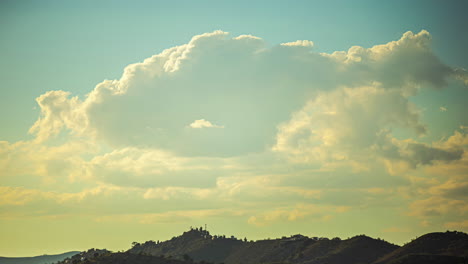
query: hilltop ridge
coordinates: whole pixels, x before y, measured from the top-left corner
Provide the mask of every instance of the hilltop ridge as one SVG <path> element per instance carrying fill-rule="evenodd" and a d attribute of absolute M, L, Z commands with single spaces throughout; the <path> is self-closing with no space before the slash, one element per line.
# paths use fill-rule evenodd
<path fill-rule="evenodd" d="M 250 264 L 261 263 L 340 263 L 345 259 L 354 263 L 366 262 L 370 263 L 400 247 L 379 239 L 375 239 L 362 235 L 343 240 L 339 238 L 333 238 L 309 237 L 298 234 L 286 237 L 253 241 L 231 237 L 212 235 L 202 228 L 192 228 L 182 234 L 167 241 L 161 242 L 148 241 L 144 243 L 134 243 L 132 248 L 127 251 L 128 253 L 158 256 L 168 256 L 182 259 L 185 255 L 196 261 L 204 261 L 215 263 L 235 264 L 240 263 Z"/>
<path fill-rule="evenodd" d="M 428 233 L 400 247 L 383 240 L 360 235 L 345 239 L 336 238 L 310 237 L 298 234 L 286 237 L 253 241 L 220 235 L 211 235 L 209 231 L 199 228 L 191 229 L 167 241 L 147 241 L 143 243 L 134 242 L 131 248 L 125 252 L 113 253 L 106 251 L 89 251 L 64 260 L 58 264 L 146 264 L 150 263 L 167 264 L 205 264 L 210 263 L 217 264 L 221 263 L 228 264 L 324 264 L 457 264 L 466 264 L 468 256 L 468 235 L 462 232 Z"/>

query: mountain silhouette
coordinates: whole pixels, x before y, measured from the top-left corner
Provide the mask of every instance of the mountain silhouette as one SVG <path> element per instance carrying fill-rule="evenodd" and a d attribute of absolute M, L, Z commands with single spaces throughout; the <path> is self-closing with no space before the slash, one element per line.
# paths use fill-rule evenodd
<path fill-rule="evenodd" d="M 161 242 L 149 241 L 142 243 L 134 242 L 129 250 L 123 253 L 112 253 L 108 251 L 97 251 L 93 249 L 62 261 L 60 264 L 146 264 L 150 263 L 167 264 L 205 264 L 209 263 L 218 264 L 287 264 L 394 264 L 468 264 L 468 235 L 461 232 L 430 233 L 422 236 L 400 247 L 380 239 L 376 239 L 363 235 L 359 235 L 348 239 L 308 237 L 299 234 L 282 238 L 253 241 L 231 237 L 212 235 L 206 230 L 190 228 L 190 230 L 169 240 Z"/>

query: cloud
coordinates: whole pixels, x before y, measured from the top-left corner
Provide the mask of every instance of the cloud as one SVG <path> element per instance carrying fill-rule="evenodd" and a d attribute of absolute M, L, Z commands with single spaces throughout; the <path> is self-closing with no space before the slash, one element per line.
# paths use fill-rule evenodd
<path fill-rule="evenodd" d="M 342 213 L 348 211 L 350 207 L 338 206 L 329 206 L 309 204 L 298 204 L 292 208 L 277 208 L 273 210 L 263 212 L 261 214 L 249 217 L 247 221 L 249 224 L 257 226 L 257 227 L 266 226 L 280 222 L 292 222 L 301 220 L 307 218 L 313 218 L 318 219 L 323 221 L 327 221 L 331 218 L 330 213 Z"/>
<path fill-rule="evenodd" d="M 418 200 L 410 204 L 410 210 L 409 214 L 414 216 L 423 217 L 441 217 L 445 215 L 456 215 L 460 216 L 465 217 L 468 211 L 468 203 L 466 200 L 456 199 L 450 199 L 438 196 L 433 196 L 423 200 Z"/>
<path fill-rule="evenodd" d="M 41 110 L 41 115 L 39 118 L 30 129 L 29 133 L 36 135 L 36 140 L 41 142 L 51 137 L 58 135 L 64 128 L 68 128 L 71 132 L 79 134 L 83 133 L 83 129 L 87 127 L 85 117 L 81 111 L 81 103 L 77 97 L 69 98 L 70 94 L 69 92 L 61 91 L 49 91 L 35 99 Z"/>
<path fill-rule="evenodd" d="M 211 122 L 204 119 L 198 119 L 200 120 L 196 120 L 188 126 L 192 127 L 190 128 L 224 128 L 224 126 L 216 125 L 212 124 Z"/>
<path fill-rule="evenodd" d="M 405 149 L 401 150 L 402 153 L 401 158 L 405 158 L 410 161 L 414 164 L 423 164 L 421 165 L 431 164 L 435 161 L 452 161 L 461 159 L 461 158 L 465 150 L 459 149 L 453 149 L 449 150 L 432 147 L 425 145 L 427 144 L 415 143 L 410 143 L 406 145 Z"/>
<path fill-rule="evenodd" d="M 314 45 L 315 44 L 311 41 L 307 40 L 298 40 L 294 42 L 281 43 L 280 45 L 283 46 L 290 46 L 307 47 L 313 47 Z"/>
<path fill-rule="evenodd" d="M 128 196 L 129 190 L 125 190 L 119 187 L 102 185 L 77 192 L 68 192 L 46 191 L 38 189 L 30 189 L 22 187 L 6 187 L 0 186 L 0 210 L 1 208 L 0 218 L 7 219 L 11 219 L 29 217 L 44 217 L 65 215 L 70 216 L 82 214 L 97 214 L 95 206 L 101 207 L 103 204 L 112 205 L 111 199 L 117 196 Z M 105 210 L 103 207 L 99 210 Z"/>
<path fill-rule="evenodd" d="M 173 186 L 192 187 L 203 187 L 214 186 L 217 177 L 228 174 L 238 169 L 231 159 L 204 157 L 193 158 L 180 157 L 169 152 L 155 149 L 127 148 L 122 148 L 103 155 L 95 156 L 88 164 L 88 171 L 95 179 L 120 186 L 151 187 Z"/>
<path fill-rule="evenodd" d="M 463 125 L 449 137 L 430 143 L 426 136 L 431 134 L 432 120 L 414 100 L 425 89 L 434 88 L 441 93 L 453 77 L 466 84 L 466 70 L 443 64 L 431 49 L 431 35 L 425 30 L 418 33 L 407 32 L 398 40 L 368 48 L 356 46 L 329 54 L 314 52 L 312 41 L 302 40 L 270 46 L 262 39 L 248 34 L 232 38 L 227 32 L 217 31 L 196 36 L 185 44 L 167 49 L 144 60 L 126 67 L 120 79 L 102 81 L 82 98 L 65 91 L 49 91 L 36 98 L 41 114 L 29 130 L 35 137 L 33 141 L 0 142 L 0 176 L 5 186 L 0 187 L 1 209 L 9 215 L 27 215 L 29 211 L 33 215 L 85 214 L 105 221 L 114 219 L 113 214 L 121 215 L 127 220 L 147 223 L 181 221 L 191 218 L 230 216 L 239 210 L 247 223 L 259 226 L 305 219 L 325 221 L 351 208 L 389 208 L 402 211 L 410 210 L 409 216 L 434 222 L 442 215 L 450 215 L 445 222 L 458 222 L 467 215 L 456 213 L 465 209 L 468 133 Z M 445 109 L 455 112 L 456 108 L 449 105 Z M 28 185 L 19 189 L 19 183 Z"/>
<path fill-rule="evenodd" d="M 288 154 L 293 161 L 300 162 L 309 162 L 362 161 L 366 163 L 377 155 L 386 159 L 401 160 L 407 162 L 412 166 L 431 164 L 435 161 L 450 161 L 460 159 L 463 151 L 460 147 L 446 148 L 432 147 L 428 145 L 412 141 L 398 140 L 391 135 L 390 131 L 395 128 L 406 128 L 413 131 L 415 135 L 424 135 L 427 129 L 425 125 L 421 123 L 418 110 L 401 92 L 395 89 L 386 89 L 379 84 L 370 86 L 351 88 L 346 87 L 330 92 L 322 93 L 308 103 L 303 109 L 294 113 L 291 120 L 279 126 L 276 144 L 272 150 Z"/>
<path fill-rule="evenodd" d="M 314 53 L 307 49 L 297 49 L 297 45 L 312 45 L 311 41 L 297 41 L 269 48 L 263 39 L 248 35 L 230 38 L 227 32 L 216 31 L 193 37 L 187 44 L 167 49 L 141 62 L 127 66 L 120 80 L 106 80 L 96 86 L 82 101 L 63 91 L 49 91 L 37 99 L 42 114 L 30 131 L 40 140 L 45 140 L 65 129 L 77 136 L 88 136 L 117 148 L 132 147 L 158 148 L 184 156 L 233 156 L 264 151 L 275 144 L 277 125 L 288 121 L 292 112 L 314 100 L 317 93 L 332 91 L 340 87 L 356 88 L 374 86 L 377 82 L 403 109 L 389 109 L 389 114 L 400 115 L 405 111 L 412 119 L 402 126 L 418 129 L 418 134 L 424 133 L 425 128 L 417 116 L 417 110 L 406 101 L 408 95 L 414 95 L 422 86 L 445 87 L 447 78 L 460 76 L 460 70 L 451 68 L 441 63 L 431 50 L 430 45 L 431 35 L 425 30 L 417 34 L 406 32 L 400 40 L 366 49 L 356 46 L 344 51 L 330 54 Z M 221 131 L 212 129 L 194 132 L 185 130 L 187 124 L 193 124 L 200 116 L 221 123 L 226 128 Z M 406 122 L 398 119 L 392 122 Z"/>
<path fill-rule="evenodd" d="M 421 121 L 421 110 L 408 99 L 429 85 L 440 89 L 445 87 L 448 78 L 464 76 L 465 70 L 444 65 L 431 51 L 431 35 L 424 30 L 416 34 L 407 31 L 399 40 L 367 48 L 355 46 L 346 51 L 339 51 L 328 54 L 299 49 L 295 45 L 312 45 L 311 41 L 288 42 L 271 48 L 260 38 L 248 35 L 231 38 L 228 33 L 220 31 L 194 36 L 187 44 L 167 49 L 141 62 L 127 66 L 120 80 L 106 80 L 99 84 L 82 100 L 65 91 L 50 91 L 36 98 L 42 114 L 30 130 L 39 142 L 52 140 L 65 130 L 72 139 L 84 138 L 109 147 L 111 151 L 87 161 L 83 160 L 84 154 L 78 146 L 71 166 L 81 166 L 84 176 L 97 175 L 101 180 L 122 184 L 133 179 L 141 185 L 159 182 L 151 187 L 175 184 L 178 178 L 189 172 L 194 176 L 187 181 L 194 185 L 198 176 L 204 184 L 215 182 L 216 174 L 227 170 L 206 166 L 207 160 L 190 157 L 199 156 L 215 158 L 208 162 L 225 163 L 221 157 L 240 156 L 274 150 L 297 162 L 328 166 L 335 162 L 343 162 L 360 171 L 369 170 L 368 159 L 383 158 L 392 170 L 460 159 L 463 151 L 459 146 L 435 146 L 415 140 L 397 139 L 391 132 L 397 129 L 411 131 L 415 137 L 426 135 L 428 126 Z"/>
<path fill-rule="evenodd" d="M 442 140 L 433 144 L 434 147 L 446 149 L 455 148 L 462 148 L 463 152 L 460 158 L 449 162 L 435 162 L 422 168 L 417 169 L 411 172 L 414 177 L 405 193 L 409 202 L 407 214 L 424 220 L 426 224 L 432 226 L 449 227 L 447 223 L 460 223 L 460 219 L 466 219 L 468 210 L 467 196 L 468 184 L 466 173 L 468 169 L 468 145 L 467 136 L 464 131 L 455 131 L 453 135 L 446 140 Z M 427 155 L 431 154 L 428 150 Z M 456 228 L 455 224 L 451 227 Z M 461 224 L 458 227 L 463 228 Z"/>
<path fill-rule="evenodd" d="M 72 139 L 59 144 L 53 144 L 49 145 L 40 143 L 36 140 L 32 141 L 21 141 L 14 143 L 4 142 L 0 142 L 0 178 L 5 182 L 20 182 L 24 185 L 40 185 L 44 184 L 59 187 L 63 184 L 72 182 L 78 179 L 82 179 L 87 177 L 87 163 L 83 156 L 96 155 L 99 149 L 94 142 L 88 140 Z"/>
<path fill-rule="evenodd" d="M 241 39 L 249 40 L 253 40 L 253 41 L 257 40 L 261 40 L 262 39 L 256 36 L 250 35 L 238 35 L 240 36 L 233 38 L 236 40 L 243 40 Z"/>
<path fill-rule="evenodd" d="M 468 230 L 468 220 L 463 220 L 465 221 L 455 222 L 447 222 L 444 226 L 447 228 L 457 230 Z"/>
<path fill-rule="evenodd" d="M 52 195 L 45 193 L 41 193 L 40 191 L 34 190 L 28 190 L 23 188 L 5 187 L 0 187 L 0 206 L 7 205 L 23 205 L 30 202 L 35 200 L 42 196 L 46 197 Z"/>
<path fill-rule="evenodd" d="M 452 71 L 454 71 L 454 77 L 461 81 L 466 85 L 464 86 L 468 86 L 468 70 L 463 68 L 456 68 Z"/>
<path fill-rule="evenodd" d="M 175 187 L 164 187 L 162 188 L 151 188 L 146 191 L 144 195 L 144 199 L 163 199 L 161 200 L 178 199 L 182 198 L 189 199 L 205 199 L 212 198 L 215 191 L 213 189 L 203 188 L 197 188 Z"/>
<path fill-rule="evenodd" d="M 170 211 L 162 213 L 129 214 L 120 215 L 117 221 L 124 222 L 131 222 L 141 224 L 171 223 L 178 223 L 182 222 L 189 223 L 194 221 L 198 221 L 201 219 L 205 220 L 211 217 L 229 217 L 238 216 L 243 213 L 224 209 L 207 209 L 203 210 L 194 210 L 174 211 Z M 115 216 L 109 215 L 96 217 L 94 220 L 98 222 L 116 222 Z"/>

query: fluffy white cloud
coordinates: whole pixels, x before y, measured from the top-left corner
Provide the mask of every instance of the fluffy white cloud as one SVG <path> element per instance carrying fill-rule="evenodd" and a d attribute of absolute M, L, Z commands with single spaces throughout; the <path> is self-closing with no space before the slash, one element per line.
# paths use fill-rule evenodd
<path fill-rule="evenodd" d="M 189 125 L 192 128 L 224 128 L 224 126 L 216 125 L 211 123 L 211 122 L 204 119 L 198 119 L 200 120 L 196 120 Z"/>
<path fill-rule="evenodd" d="M 86 120 L 81 110 L 81 103 L 77 97 L 69 98 L 70 93 L 62 91 L 49 91 L 35 99 L 41 110 L 41 115 L 39 118 L 30 129 L 29 132 L 36 135 L 36 140 L 40 141 L 40 142 L 58 134 L 65 128 L 69 129 L 73 132 L 78 133 L 82 132 L 87 126 Z"/>
<path fill-rule="evenodd" d="M 308 47 L 313 47 L 314 45 L 315 44 L 311 41 L 307 40 L 298 40 L 294 42 L 281 43 L 280 45 L 283 46 L 291 46 Z"/>
<path fill-rule="evenodd" d="M 404 107 L 407 96 L 428 85 L 440 88 L 446 86 L 446 79 L 451 76 L 459 77 L 463 75 L 463 70 L 451 68 L 441 63 L 430 49 L 430 34 L 425 31 L 415 34 L 407 31 L 400 40 L 367 49 L 355 46 L 344 52 L 325 54 L 314 53 L 307 49 L 298 49 L 296 45 L 311 45 L 311 41 L 297 41 L 270 48 L 260 38 L 247 35 L 230 38 L 226 32 L 217 31 L 193 37 L 189 43 L 168 49 L 141 62 L 127 66 L 120 80 L 107 80 L 97 85 L 83 101 L 62 91 L 51 91 L 39 97 L 38 102 L 42 112 L 41 117 L 31 129 L 41 141 L 58 134 L 61 129 L 69 129 L 76 135 L 93 137 L 116 147 L 149 147 L 163 149 L 182 155 L 229 156 L 263 151 L 274 144 L 277 124 L 286 122 L 290 117 L 291 112 L 300 108 L 320 91 L 332 91 L 339 87 L 345 86 L 351 88 L 369 86 L 379 83 L 382 90 L 395 90 L 400 92 L 389 92 L 390 98 Z M 410 113 L 410 118 L 391 122 L 413 122 L 402 126 L 412 126 L 421 134 L 425 129 L 416 116 L 417 110 L 400 110 L 395 107 L 387 110 L 401 116 L 404 111 Z M 225 126 L 224 130 L 186 130 L 187 126 L 201 116 L 205 117 L 204 127 L 214 126 L 212 122 Z"/>

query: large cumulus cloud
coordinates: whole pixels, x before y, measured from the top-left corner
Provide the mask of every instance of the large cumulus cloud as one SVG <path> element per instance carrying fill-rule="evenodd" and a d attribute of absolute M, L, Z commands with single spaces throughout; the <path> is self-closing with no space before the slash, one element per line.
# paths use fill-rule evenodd
<path fill-rule="evenodd" d="M 282 45 L 270 47 L 260 38 L 248 35 L 231 38 L 226 32 L 217 31 L 193 37 L 189 43 L 168 49 L 141 62 L 127 66 L 120 80 L 107 80 L 97 85 L 82 102 L 64 91 L 50 91 L 37 99 L 43 115 L 30 130 L 42 141 L 66 128 L 78 135 L 89 136 L 107 143 L 114 147 L 139 147 L 163 149 L 184 156 L 230 156 L 263 151 L 275 145 L 278 124 L 289 122 L 292 113 L 310 105 L 319 93 L 328 93 L 345 86 L 349 88 L 347 93 L 372 98 L 361 102 L 370 108 L 378 104 L 385 106 L 366 119 L 368 129 L 361 133 L 374 133 L 391 124 L 411 128 L 418 134 L 424 133 L 426 128 L 420 121 L 416 109 L 407 102 L 408 96 L 427 86 L 442 88 L 450 76 L 459 78 L 462 74 L 460 69 L 453 69 L 441 63 L 431 50 L 429 33 L 425 31 L 415 34 L 407 31 L 400 40 L 366 49 L 355 46 L 344 52 L 325 54 L 314 52 L 310 41 L 297 41 L 308 45 Z M 224 129 L 194 129 L 191 125 L 198 120 L 205 120 Z M 379 87 L 375 89 L 362 90 L 364 86 Z M 375 121 L 374 128 L 368 127 Z"/>

